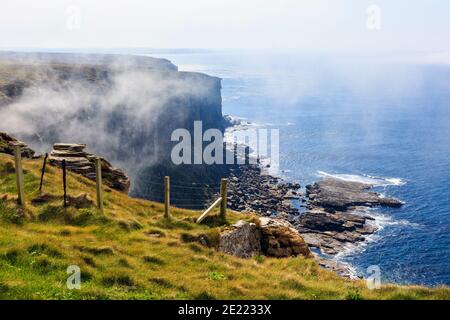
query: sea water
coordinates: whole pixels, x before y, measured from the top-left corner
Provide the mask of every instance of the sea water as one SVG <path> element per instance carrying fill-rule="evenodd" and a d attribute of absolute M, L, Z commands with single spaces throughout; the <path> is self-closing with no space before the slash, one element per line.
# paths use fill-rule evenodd
<path fill-rule="evenodd" d="M 225 114 L 243 118 L 259 126 L 280 130 L 280 168 L 282 177 L 305 185 L 329 176 L 352 181 L 359 181 L 373 184 L 377 192 L 403 200 L 405 204 L 401 209 L 377 208 L 370 211 L 381 229 L 362 246 L 352 248 L 338 256 L 340 260 L 351 264 L 360 276 L 366 276 L 368 266 L 380 266 L 383 282 L 433 285 L 450 284 L 450 67 L 446 65 L 420 63 L 420 59 L 404 59 L 400 56 L 391 57 L 344 55 L 337 56 L 293 54 L 276 54 L 221 52 L 158 54 L 179 66 L 180 70 L 202 72 L 222 78 L 223 110 Z"/>

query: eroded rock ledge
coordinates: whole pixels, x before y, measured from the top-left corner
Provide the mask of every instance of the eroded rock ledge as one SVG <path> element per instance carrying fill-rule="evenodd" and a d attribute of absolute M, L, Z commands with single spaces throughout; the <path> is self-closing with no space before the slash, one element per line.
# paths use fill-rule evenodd
<path fill-rule="evenodd" d="M 316 247 L 324 254 L 334 255 L 343 251 L 350 245 L 353 245 L 367 240 L 367 237 L 378 230 L 373 217 L 368 214 L 368 208 L 379 206 L 400 207 L 403 203 L 397 199 L 384 197 L 377 193 L 370 191 L 371 185 L 328 178 L 306 187 L 306 195 L 308 199 L 308 212 L 295 218 L 294 224 L 310 247 Z"/>
<path fill-rule="evenodd" d="M 95 169 L 95 160 L 97 156 L 85 152 L 86 144 L 73 144 L 57 143 L 59 144 L 54 144 L 53 149 L 49 156 L 49 163 L 53 165 L 61 167 L 64 159 L 66 162 L 66 168 L 69 170 L 82 175 L 94 181 L 96 176 Z M 102 179 L 105 184 L 114 189 L 124 192 L 128 192 L 130 187 L 130 179 L 122 170 L 115 168 L 105 159 L 100 157 L 102 164 Z"/>
<path fill-rule="evenodd" d="M 384 197 L 375 192 L 371 192 L 372 185 L 356 182 L 352 182 L 335 179 L 327 178 L 318 182 L 317 182 L 311 186 L 306 187 L 308 197 L 312 206 L 318 206 L 331 211 L 347 211 L 350 207 L 361 206 L 369 207 L 378 206 L 401 207 L 403 203 L 397 199 Z"/>
<path fill-rule="evenodd" d="M 32 158 L 35 154 L 35 151 L 28 147 L 24 142 L 20 141 L 6 133 L 2 132 L 0 132 L 0 153 L 4 153 L 12 155 L 14 155 L 14 146 L 18 144 L 21 148 L 21 153 L 22 157 L 28 158 Z"/>

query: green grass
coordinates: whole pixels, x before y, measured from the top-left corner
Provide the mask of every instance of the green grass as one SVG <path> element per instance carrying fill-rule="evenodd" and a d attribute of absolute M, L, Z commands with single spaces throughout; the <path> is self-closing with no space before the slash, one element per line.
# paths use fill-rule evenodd
<path fill-rule="evenodd" d="M 57 168 L 48 167 L 44 184 L 44 193 L 49 195 L 47 202 L 41 203 L 30 201 L 38 196 L 38 188 L 42 159 L 24 160 L 26 199 L 25 210 L 17 206 L 15 194 L 16 190 L 14 173 L 8 170 L 12 157 L 0 153 L 0 299 L 353 299 L 450 299 L 449 288 L 431 288 L 385 285 L 379 290 L 369 290 L 363 281 L 349 281 L 319 267 L 314 260 L 301 257 L 285 259 L 258 257 L 251 259 L 241 259 L 220 253 L 214 249 L 200 245 L 198 239 L 203 238 L 212 248 L 216 245 L 221 228 L 240 219 L 255 220 L 254 216 L 230 212 L 226 223 L 213 216 L 200 225 L 193 223 L 200 212 L 171 208 L 172 220 L 164 221 L 162 204 L 131 198 L 119 192 L 104 187 L 105 209 L 103 213 L 92 207 L 77 209 L 72 207 L 62 208 L 61 172 Z M 91 199 L 95 199 L 95 183 L 76 175 L 68 173 L 68 193 L 74 196 L 86 192 Z M 68 275 L 67 268 L 73 264 L 81 268 L 81 290 L 69 290 L 66 285 Z"/>

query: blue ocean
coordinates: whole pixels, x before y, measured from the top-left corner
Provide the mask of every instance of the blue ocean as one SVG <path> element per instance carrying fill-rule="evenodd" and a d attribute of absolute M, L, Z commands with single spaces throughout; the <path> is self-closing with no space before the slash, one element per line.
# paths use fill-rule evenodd
<path fill-rule="evenodd" d="M 406 203 L 401 209 L 373 209 L 381 229 L 364 245 L 344 253 L 337 258 L 352 265 L 362 277 L 369 265 L 380 266 L 383 281 L 405 284 L 450 285 L 450 66 L 422 62 L 418 59 L 407 59 L 400 56 L 342 56 L 211 52 L 190 53 L 156 54 L 170 60 L 182 70 L 202 72 L 223 78 L 223 114 L 240 117 L 259 125 L 280 130 L 280 165 L 283 178 L 306 185 L 328 175 L 350 180 L 375 183 L 377 192 L 400 199 Z"/>

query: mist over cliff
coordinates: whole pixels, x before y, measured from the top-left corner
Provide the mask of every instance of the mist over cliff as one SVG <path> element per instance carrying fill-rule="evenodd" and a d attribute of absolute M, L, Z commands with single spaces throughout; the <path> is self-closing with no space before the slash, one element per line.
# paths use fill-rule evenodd
<path fill-rule="evenodd" d="M 172 131 L 179 128 L 192 129 L 195 120 L 202 120 L 204 129 L 213 128 L 224 129 L 225 124 L 222 116 L 221 91 L 220 79 L 197 73 L 181 72 L 167 60 L 133 56 L 110 55 L 54 54 L 27 54 L 5 53 L 0 56 L 0 130 L 12 134 L 25 141 L 39 152 L 49 152 L 53 143 L 60 142 L 86 143 L 90 151 L 106 157 L 116 165 L 125 169 L 134 180 L 141 170 L 166 162 L 170 156 Z"/>

